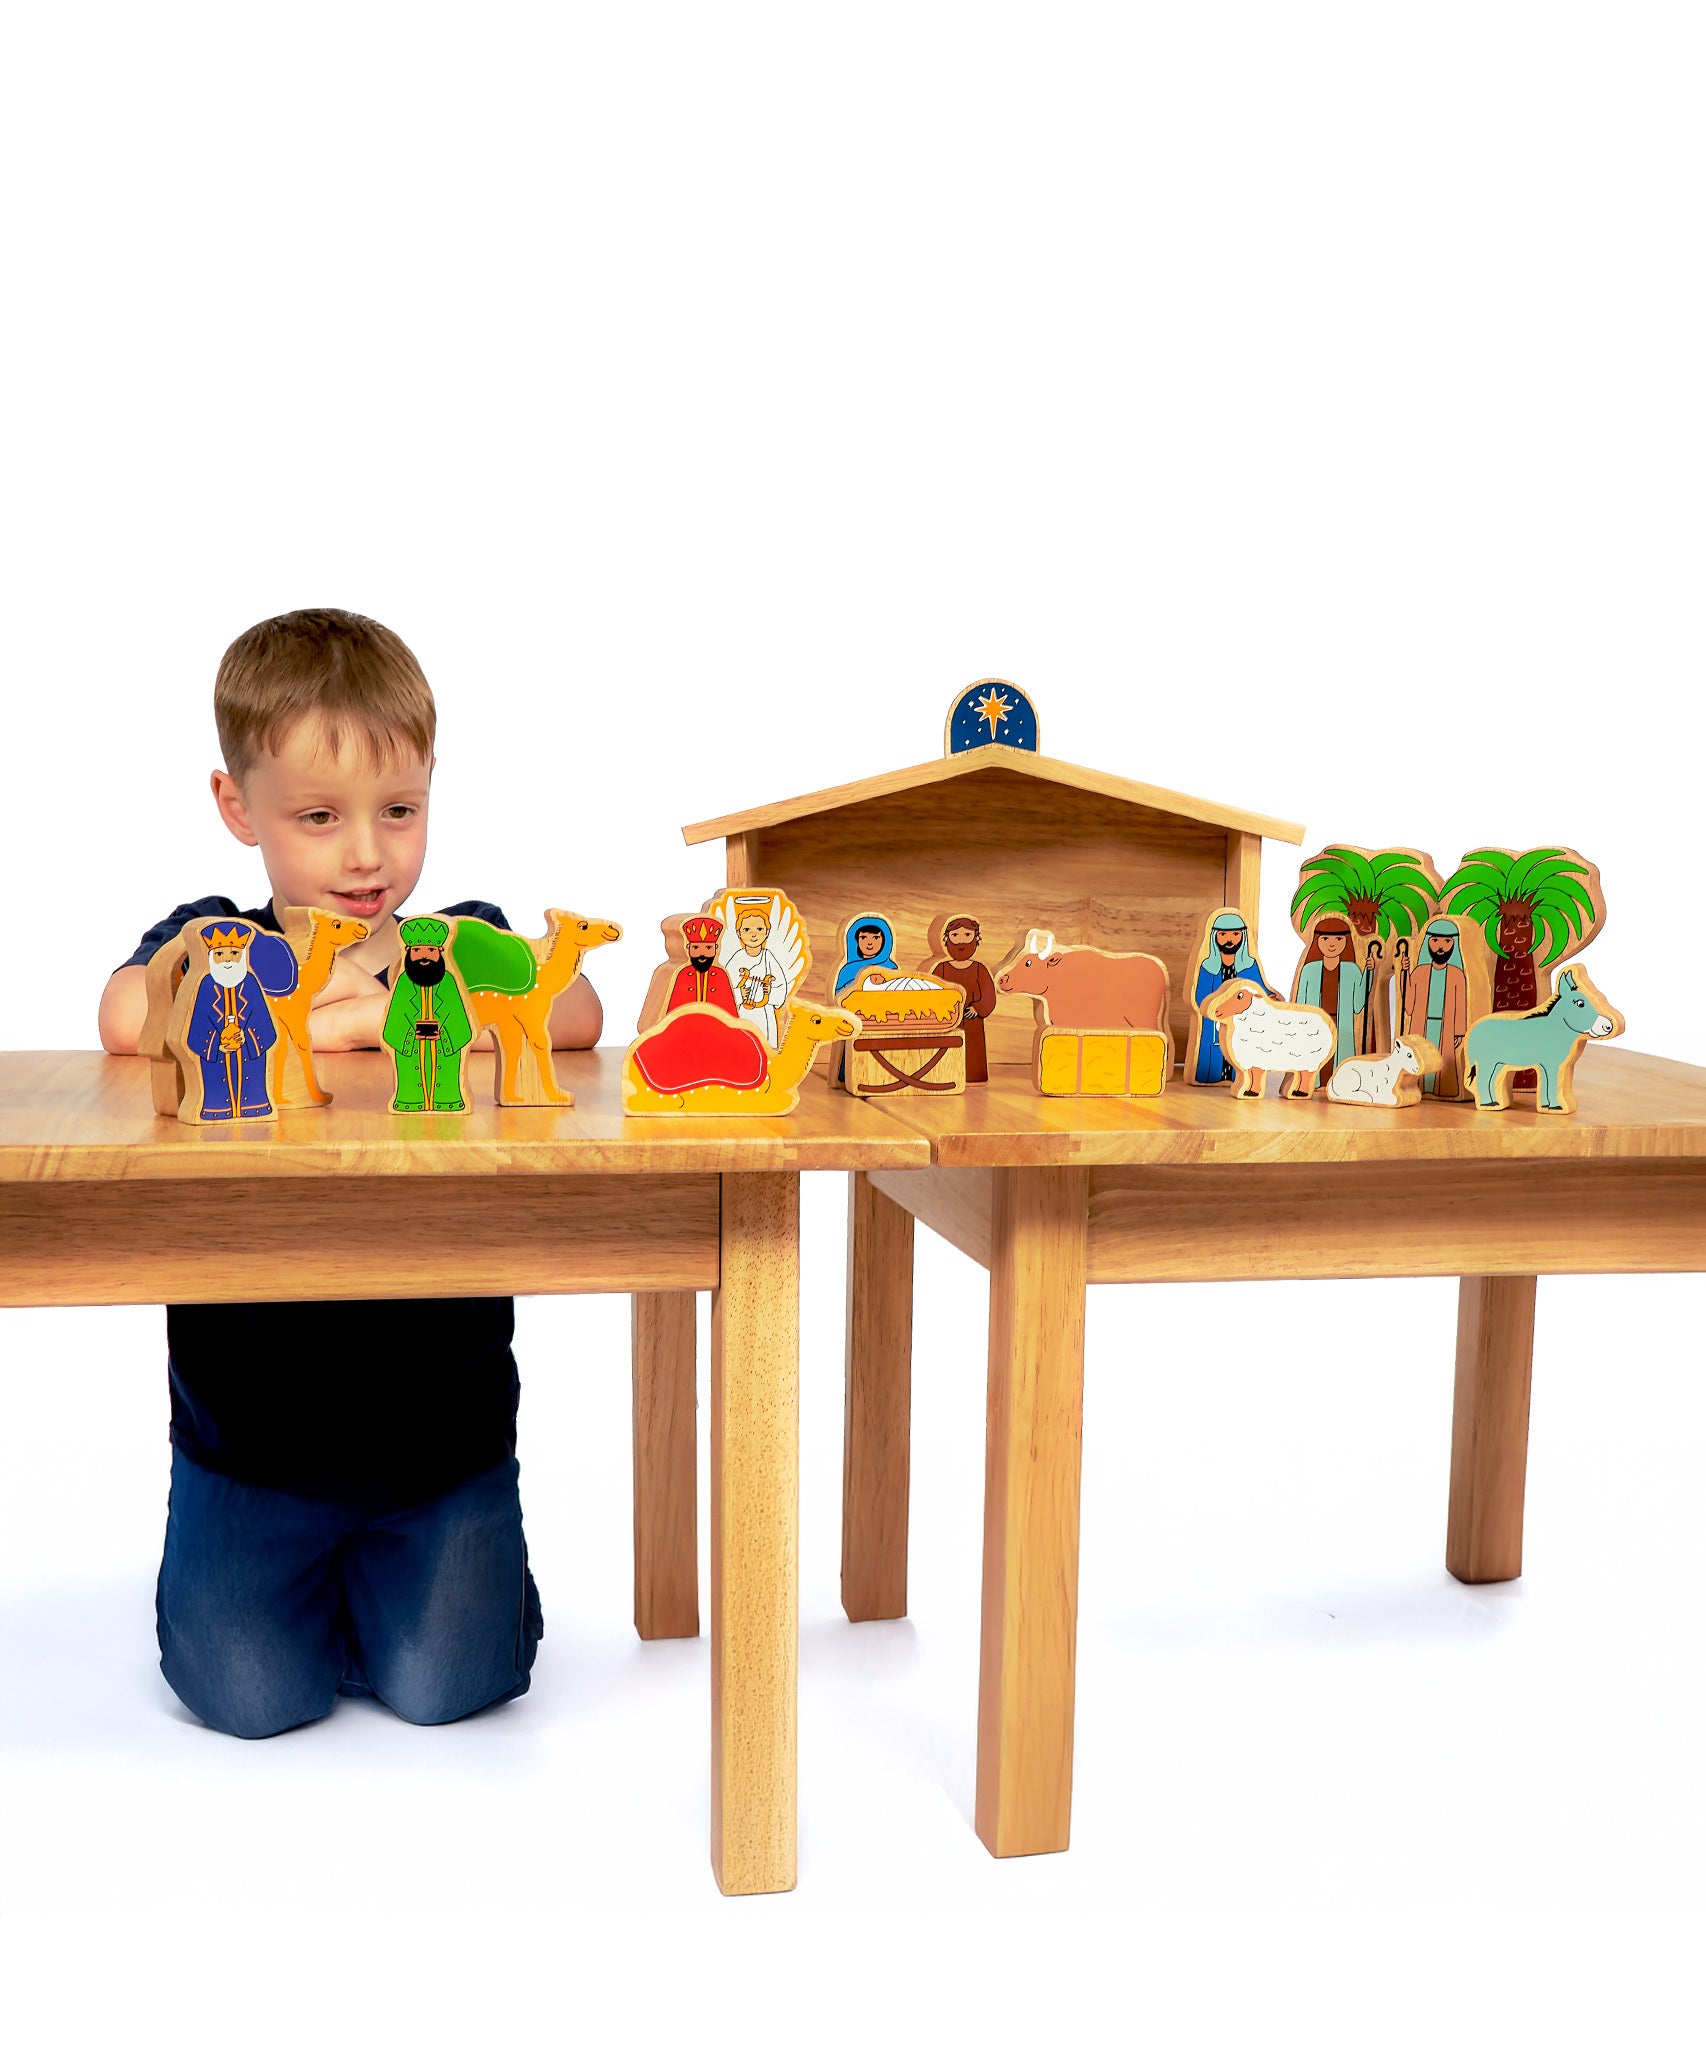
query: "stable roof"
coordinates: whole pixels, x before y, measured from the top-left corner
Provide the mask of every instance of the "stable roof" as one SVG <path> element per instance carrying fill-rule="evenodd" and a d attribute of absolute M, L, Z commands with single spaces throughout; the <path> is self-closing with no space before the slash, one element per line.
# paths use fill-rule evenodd
<path fill-rule="evenodd" d="M 993 772 L 1010 773 L 1168 813 L 1233 832 L 1247 833 L 1296 845 L 1303 842 L 1304 826 L 1062 761 L 1037 753 L 994 744 L 683 827 L 684 841 L 690 845 L 764 829 L 798 819 L 970 775 Z"/>

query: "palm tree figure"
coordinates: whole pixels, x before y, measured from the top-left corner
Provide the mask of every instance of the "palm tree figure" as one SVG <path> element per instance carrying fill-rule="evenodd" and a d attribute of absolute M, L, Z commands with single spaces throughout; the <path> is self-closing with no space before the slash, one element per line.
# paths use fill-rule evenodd
<path fill-rule="evenodd" d="M 1540 1000 L 1540 975 L 1548 966 L 1581 949 L 1595 933 L 1604 918 L 1594 869 L 1569 850 L 1553 847 L 1514 853 L 1487 847 L 1467 854 L 1441 890 L 1444 911 L 1479 922 L 1496 958 L 1491 1005 L 1495 1012 L 1520 1012 L 1535 1008 Z"/>
<path fill-rule="evenodd" d="M 1345 846 L 1333 846 L 1304 862 L 1290 910 L 1294 927 L 1302 935 L 1313 917 L 1335 913 L 1345 917 L 1360 939 L 1414 937 L 1431 913 L 1437 881 L 1412 851 L 1398 849 L 1370 855 Z"/>

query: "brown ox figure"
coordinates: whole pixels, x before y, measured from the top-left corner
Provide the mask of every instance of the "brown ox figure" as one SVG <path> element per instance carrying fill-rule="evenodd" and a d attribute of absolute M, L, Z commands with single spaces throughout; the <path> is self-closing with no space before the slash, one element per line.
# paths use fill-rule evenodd
<path fill-rule="evenodd" d="M 1055 949 L 1052 932 L 1033 930 L 1028 933 L 1023 948 L 996 973 L 996 985 L 1001 992 L 1027 995 L 1039 1002 L 1047 1025 L 1067 1029 L 1166 1029 L 1169 986 L 1167 970 L 1162 960 L 1144 953 L 1112 953 L 1088 946 Z"/>

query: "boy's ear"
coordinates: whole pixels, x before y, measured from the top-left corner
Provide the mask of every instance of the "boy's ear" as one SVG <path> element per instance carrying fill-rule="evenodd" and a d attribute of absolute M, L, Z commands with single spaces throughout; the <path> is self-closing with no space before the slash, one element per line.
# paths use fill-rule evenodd
<path fill-rule="evenodd" d="M 226 770 L 213 770 L 210 779 L 211 789 L 222 820 L 234 837 L 247 846 L 258 846 L 258 840 L 251 824 L 245 800 L 236 779 Z"/>

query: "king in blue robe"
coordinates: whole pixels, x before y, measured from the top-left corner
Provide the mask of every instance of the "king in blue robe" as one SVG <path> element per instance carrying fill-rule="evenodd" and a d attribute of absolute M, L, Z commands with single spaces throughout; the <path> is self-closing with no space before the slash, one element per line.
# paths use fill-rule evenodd
<path fill-rule="evenodd" d="M 248 949 L 253 933 L 249 926 L 202 927 L 201 936 L 208 948 L 208 970 L 196 992 L 184 1041 L 202 1069 L 202 1121 L 267 1116 L 272 1108 L 267 1088 L 267 1055 L 278 1033 L 259 980 L 249 967 Z"/>

